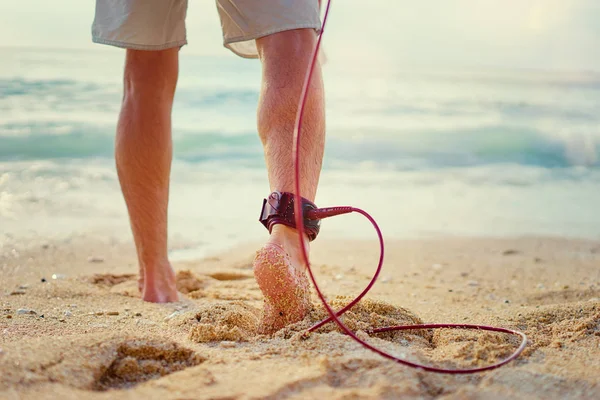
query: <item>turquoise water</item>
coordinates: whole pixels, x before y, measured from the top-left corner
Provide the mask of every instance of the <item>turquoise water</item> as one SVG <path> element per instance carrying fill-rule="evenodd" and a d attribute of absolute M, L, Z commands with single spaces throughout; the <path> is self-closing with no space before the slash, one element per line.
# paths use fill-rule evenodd
<path fill-rule="evenodd" d="M 324 171 L 318 201 L 319 205 L 350 204 L 371 209 L 388 235 L 407 237 L 443 234 L 493 235 L 547 234 L 600 238 L 600 75 L 588 72 L 404 69 L 400 66 L 361 68 L 331 63 L 324 68 L 327 88 L 328 138 Z M 118 236 L 127 235 L 127 224 L 112 161 L 113 136 L 121 95 L 122 53 L 118 51 L 77 51 L 0 49 L 0 200 L 0 223 L 5 234 L 62 234 L 99 230 Z M 232 57 L 214 58 L 187 55 L 183 51 L 178 89 L 173 113 L 175 154 L 171 208 L 171 235 L 208 248 L 264 237 L 263 229 L 256 221 L 262 197 L 268 193 L 261 147 L 256 133 L 255 113 L 260 76 L 259 63 Z M 371 234 L 357 217 L 328 221 L 326 234 L 365 237 Z"/>

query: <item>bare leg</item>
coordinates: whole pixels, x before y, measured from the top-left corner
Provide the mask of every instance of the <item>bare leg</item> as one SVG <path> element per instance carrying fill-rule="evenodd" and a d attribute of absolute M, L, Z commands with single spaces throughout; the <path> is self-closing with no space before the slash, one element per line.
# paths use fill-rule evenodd
<path fill-rule="evenodd" d="M 161 51 L 147 51 L 127 50 L 124 83 L 124 97 L 118 124 L 115 151 L 116 162 L 119 179 L 128 210 L 139 262 L 140 274 L 139 287 L 144 300 L 152 302 L 170 302 L 178 300 L 174 272 L 168 260 L 167 251 L 167 216 L 170 172 L 172 155 L 171 122 L 171 111 L 178 73 L 178 48 Z"/>
<path fill-rule="evenodd" d="M 263 66 L 263 78 L 258 111 L 258 130 L 263 144 L 271 191 L 294 192 L 294 177 L 292 153 L 293 131 L 299 98 L 307 68 L 316 42 L 316 33 L 310 29 L 298 29 L 275 34 L 256 40 L 259 53 Z M 255 276 L 265 298 L 263 332 L 273 332 L 288 324 L 302 319 L 310 309 L 309 286 L 298 242 L 297 231 L 282 225 L 275 225 L 266 246 L 258 252 L 254 264 Z M 305 109 L 300 149 L 301 195 L 313 201 L 316 194 L 323 157 L 325 134 L 324 91 L 320 67 L 316 66 Z"/>

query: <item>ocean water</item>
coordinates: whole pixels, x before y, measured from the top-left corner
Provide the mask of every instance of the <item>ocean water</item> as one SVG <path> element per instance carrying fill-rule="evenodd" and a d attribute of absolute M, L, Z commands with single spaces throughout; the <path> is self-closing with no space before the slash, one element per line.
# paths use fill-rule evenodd
<path fill-rule="evenodd" d="M 600 74 L 589 72 L 523 71 L 464 68 L 458 69 L 407 68 L 397 65 L 340 65 L 333 60 L 325 66 L 328 126 L 325 162 L 317 203 L 321 205 L 353 205 L 367 209 L 378 219 L 386 237 L 419 237 L 435 235 L 479 235 L 496 236 L 537 234 L 600 238 Z M 0 48 L 0 235 L 64 237 L 75 233 L 97 232 L 125 239 L 130 233 L 113 163 L 113 138 L 121 96 L 122 52 L 117 50 L 85 51 Z M 259 62 L 227 57 L 206 57 L 190 55 L 181 53 L 180 79 L 173 114 L 175 156 L 170 211 L 170 236 L 184 248 L 213 252 L 239 242 L 265 239 L 265 230 L 257 221 L 262 198 L 269 193 L 261 147 L 257 136 L 255 117 L 260 77 Z M 322 235 L 329 238 L 346 237 L 375 238 L 368 224 L 356 215 L 325 220 Z"/>

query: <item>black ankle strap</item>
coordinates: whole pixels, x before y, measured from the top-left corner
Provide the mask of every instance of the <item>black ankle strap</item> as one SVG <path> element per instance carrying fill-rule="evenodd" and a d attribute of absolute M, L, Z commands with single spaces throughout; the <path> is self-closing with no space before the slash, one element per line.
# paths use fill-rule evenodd
<path fill-rule="evenodd" d="M 263 205 L 259 220 L 271 233 L 273 225 L 280 224 L 296 229 L 294 206 L 294 194 L 287 192 L 278 192 L 276 191 L 270 194 L 268 198 L 263 200 Z M 311 242 L 318 236 L 320 228 L 320 220 L 316 219 L 310 220 L 306 218 L 306 212 L 313 209 L 317 209 L 317 205 L 302 197 L 302 206 L 304 221 L 304 229 Z"/>

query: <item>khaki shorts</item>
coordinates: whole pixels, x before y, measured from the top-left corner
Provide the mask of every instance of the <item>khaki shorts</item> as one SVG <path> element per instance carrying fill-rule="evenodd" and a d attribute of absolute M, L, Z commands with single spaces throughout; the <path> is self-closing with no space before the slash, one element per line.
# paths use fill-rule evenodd
<path fill-rule="evenodd" d="M 131 49 L 144 50 L 160 50 L 187 45 L 185 22 L 188 0 L 96 0 L 95 18 L 92 27 L 93 42 Z M 293 29 L 310 28 L 318 31 L 321 27 L 318 0 L 215 0 L 220 18 L 225 46 L 240 56 L 248 58 L 258 58 L 255 39 L 279 32 Z"/>

